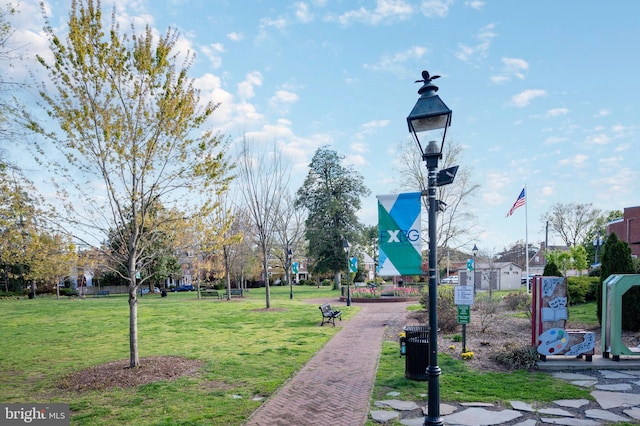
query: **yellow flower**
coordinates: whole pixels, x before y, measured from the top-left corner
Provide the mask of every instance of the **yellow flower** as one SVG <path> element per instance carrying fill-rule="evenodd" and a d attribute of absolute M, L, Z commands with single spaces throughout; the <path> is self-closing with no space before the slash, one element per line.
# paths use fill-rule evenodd
<path fill-rule="evenodd" d="M 449 349 L 454 350 L 455 349 L 455 345 L 451 345 L 450 344 Z"/>
<path fill-rule="evenodd" d="M 474 357 L 474 353 L 472 351 L 468 351 L 461 354 L 461 356 L 463 360 L 467 360 L 472 358 Z"/>
<path fill-rule="evenodd" d="M 406 333 L 404 332 L 400 332 L 399 335 L 399 337 L 406 337 Z"/>

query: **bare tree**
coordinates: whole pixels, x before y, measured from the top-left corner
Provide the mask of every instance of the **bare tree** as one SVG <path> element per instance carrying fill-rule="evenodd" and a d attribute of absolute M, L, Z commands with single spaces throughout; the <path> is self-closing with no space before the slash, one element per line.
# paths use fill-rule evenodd
<path fill-rule="evenodd" d="M 438 213 L 438 247 L 447 247 L 453 249 L 459 249 L 468 245 L 475 240 L 475 218 L 470 212 L 469 202 L 480 186 L 471 181 L 471 171 L 467 168 L 461 167 L 458 171 L 453 184 L 438 187 L 437 198 L 446 204 L 444 210 Z M 399 191 L 410 192 L 419 191 L 424 193 L 427 189 L 427 169 L 413 141 L 409 139 L 404 143 L 400 145 L 396 162 L 398 180 L 397 185 Z M 447 139 L 443 153 L 443 159 L 440 164 L 440 170 L 456 165 L 462 153 L 462 147 Z M 446 251 L 440 250 L 438 254 L 438 261 L 439 265 Z M 422 200 L 426 207 L 426 198 Z"/>
<path fill-rule="evenodd" d="M 542 218 L 542 222 L 548 222 L 554 231 L 558 233 L 567 246 L 573 246 L 582 242 L 589 231 L 601 215 L 601 210 L 593 208 L 591 203 L 577 204 L 579 203 L 556 203 L 551 208 Z"/>
<path fill-rule="evenodd" d="M 241 144 L 238 162 L 239 189 L 242 195 L 247 212 L 256 232 L 257 241 L 260 251 L 264 279 L 266 291 L 266 309 L 271 307 L 269 278 L 268 269 L 270 253 L 278 223 L 282 219 L 278 216 L 282 197 L 285 193 L 289 182 L 290 173 L 288 165 L 284 162 L 280 150 L 274 145 L 271 150 L 256 145 L 243 138 Z"/>
<path fill-rule="evenodd" d="M 292 287 L 291 271 L 293 256 L 300 253 L 303 246 L 305 231 L 306 212 L 303 206 L 296 207 L 293 194 L 288 190 L 283 196 L 280 205 L 280 210 L 278 214 L 279 220 L 276 225 L 276 241 L 279 246 L 275 253 L 280 259 L 284 268 L 287 283 Z M 290 298 L 294 294 L 290 291 Z"/>

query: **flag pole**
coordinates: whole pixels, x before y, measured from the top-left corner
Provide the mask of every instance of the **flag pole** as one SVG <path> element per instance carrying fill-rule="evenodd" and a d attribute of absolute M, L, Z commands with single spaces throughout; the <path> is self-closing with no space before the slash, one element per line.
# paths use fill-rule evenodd
<path fill-rule="evenodd" d="M 528 201 L 527 187 L 526 182 L 524 186 L 525 196 L 525 244 L 526 266 L 526 270 L 527 290 L 527 294 L 531 294 L 531 285 L 529 277 L 529 257 L 528 234 Z"/>

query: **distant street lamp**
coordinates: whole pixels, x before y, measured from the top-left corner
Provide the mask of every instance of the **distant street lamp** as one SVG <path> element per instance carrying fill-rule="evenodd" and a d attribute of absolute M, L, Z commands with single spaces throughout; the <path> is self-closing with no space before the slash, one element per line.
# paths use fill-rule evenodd
<path fill-rule="evenodd" d="M 293 253 L 291 249 L 288 249 L 287 254 L 287 261 L 288 259 L 286 270 L 287 275 L 287 279 L 289 283 L 290 289 L 290 298 L 292 301 L 293 297 L 293 284 L 291 274 L 292 261 Z"/>
<path fill-rule="evenodd" d="M 346 306 L 351 306 L 350 283 L 350 261 L 349 257 L 350 245 L 348 241 L 344 240 L 343 244 L 343 248 L 346 254 L 347 263 L 346 266 L 346 273 L 347 289 L 347 293 Z"/>
<path fill-rule="evenodd" d="M 429 268 L 429 351 L 429 365 L 427 369 L 428 381 L 428 410 L 424 425 L 444 425 L 443 420 L 440 416 L 440 401 L 439 378 L 441 371 L 438 365 L 438 343 L 437 333 L 438 329 L 437 310 L 437 213 L 441 202 L 436 199 L 436 187 L 452 183 L 457 171 L 457 166 L 437 172 L 438 161 L 442 156 L 442 151 L 446 135 L 446 131 L 451 122 L 452 112 L 437 95 L 438 88 L 432 81 L 440 76 L 432 76 L 426 71 L 422 71 L 423 80 L 415 81 L 424 83 L 418 91 L 420 97 L 407 118 L 407 122 L 410 133 L 412 134 L 426 164 L 428 172 L 427 194 L 428 198 Z M 419 135 L 427 135 L 431 139 L 433 132 L 443 128 L 441 141 L 428 140 L 427 147 L 423 148 Z"/>
<path fill-rule="evenodd" d="M 599 231 L 593 241 L 593 245 L 595 248 L 595 253 L 594 264 L 598 265 L 598 259 L 599 247 L 603 245 L 603 239 Z"/>

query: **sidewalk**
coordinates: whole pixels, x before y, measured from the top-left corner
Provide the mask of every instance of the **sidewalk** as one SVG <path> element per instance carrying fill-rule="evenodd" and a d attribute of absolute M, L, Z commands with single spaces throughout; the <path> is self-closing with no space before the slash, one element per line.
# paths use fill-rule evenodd
<path fill-rule="evenodd" d="M 336 321 L 337 326 L 342 328 L 304 367 L 254 413 L 246 424 L 250 426 L 299 426 L 325 424 L 335 426 L 347 426 L 364 425 L 367 419 L 370 407 L 370 399 L 374 383 L 386 325 L 392 323 L 404 323 L 409 303 L 397 302 L 395 303 L 381 303 L 359 304 L 361 311 L 348 321 Z M 330 300 L 332 306 L 339 307 L 335 300 Z"/>

